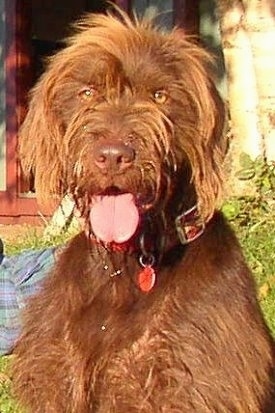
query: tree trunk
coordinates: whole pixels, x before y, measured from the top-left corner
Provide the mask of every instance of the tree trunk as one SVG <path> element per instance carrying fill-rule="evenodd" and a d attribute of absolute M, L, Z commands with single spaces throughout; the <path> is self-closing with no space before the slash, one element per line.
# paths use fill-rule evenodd
<path fill-rule="evenodd" d="M 263 137 L 263 154 L 267 161 L 275 160 L 275 19 L 275 4 L 274 0 L 246 0 L 246 9 L 244 25 L 249 37 L 250 41 L 253 58 L 253 63 L 255 72 L 259 103 L 258 110 L 259 119 L 261 130 Z"/>
<path fill-rule="evenodd" d="M 75 205 L 71 198 L 67 194 L 62 200 L 59 206 L 55 211 L 50 221 L 44 231 L 43 236 L 43 240 L 50 240 L 63 234 L 69 231 L 74 233 L 76 229 L 80 229 L 80 225 L 74 214 Z"/>
<path fill-rule="evenodd" d="M 219 18 L 227 78 L 229 107 L 233 137 L 229 157 L 231 161 L 231 188 L 233 193 L 239 195 L 248 195 L 254 192 L 254 183 L 249 179 L 251 171 L 244 160 L 250 159 L 254 161 L 259 157 L 269 160 L 275 160 L 275 30 L 275 24 L 274 20 L 275 6 L 273 0 L 216 0 Z M 244 172 L 239 173 L 240 169 Z"/>

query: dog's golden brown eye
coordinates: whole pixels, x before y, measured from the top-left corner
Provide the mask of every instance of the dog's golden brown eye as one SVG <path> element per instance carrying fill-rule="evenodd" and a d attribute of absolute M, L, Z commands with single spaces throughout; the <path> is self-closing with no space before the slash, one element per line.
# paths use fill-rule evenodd
<path fill-rule="evenodd" d="M 80 90 L 79 95 L 80 99 L 84 101 L 88 101 L 95 97 L 97 94 L 97 89 L 95 87 L 91 86 L 92 87 L 86 87 Z"/>
<path fill-rule="evenodd" d="M 164 90 L 158 90 L 153 93 L 153 95 L 154 101 L 159 104 L 163 104 L 167 101 L 168 97 L 168 95 L 166 91 Z"/>

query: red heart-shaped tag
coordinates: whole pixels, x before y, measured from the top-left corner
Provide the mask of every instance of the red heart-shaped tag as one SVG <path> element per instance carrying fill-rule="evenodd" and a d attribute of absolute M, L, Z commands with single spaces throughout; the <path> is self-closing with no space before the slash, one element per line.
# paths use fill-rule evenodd
<path fill-rule="evenodd" d="M 156 275 L 155 271 L 152 266 L 145 266 L 140 272 L 138 275 L 138 284 L 140 289 L 144 292 L 148 292 L 152 289 L 155 284 L 156 279 Z"/>

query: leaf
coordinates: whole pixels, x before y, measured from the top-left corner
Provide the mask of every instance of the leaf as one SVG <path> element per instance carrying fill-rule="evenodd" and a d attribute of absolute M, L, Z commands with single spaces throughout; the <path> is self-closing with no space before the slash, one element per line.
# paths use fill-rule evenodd
<path fill-rule="evenodd" d="M 267 190 L 271 189 L 271 184 L 270 180 L 268 176 L 265 176 L 262 181 L 262 183 L 263 187 Z"/>
<path fill-rule="evenodd" d="M 252 179 L 255 175 L 255 172 L 254 168 L 251 168 L 247 169 L 242 169 L 236 172 L 235 176 L 240 180 L 248 180 Z"/>
<path fill-rule="evenodd" d="M 259 299 L 260 300 L 264 300 L 267 296 L 269 292 L 270 288 L 268 283 L 267 282 L 263 284 L 259 289 L 258 295 Z"/>
<path fill-rule="evenodd" d="M 224 213 L 228 220 L 232 220 L 236 218 L 239 215 L 240 211 L 240 206 L 238 201 L 230 201 L 232 202 L 228 202 L 222 206 L 222 212 Z"/>
<path fill-rule="evenodd" d="M 239 163 L 243 170 L 244 169 L 254 169 L 254 163 L 252 159 L 247 153 L 243 152 L 240 155 L 239 159 Z"/>

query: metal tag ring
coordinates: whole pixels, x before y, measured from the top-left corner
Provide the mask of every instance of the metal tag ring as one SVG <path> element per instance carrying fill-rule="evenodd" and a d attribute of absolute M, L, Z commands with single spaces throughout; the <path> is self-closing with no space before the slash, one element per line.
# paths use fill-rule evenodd
<path fill-rule="evenodd" d="M 146 267 L 148 266 L 152 267 L 155 263 L 155 258 L 153 254 L 145 255 L 141 254 L 139 258 L 139 262 L 142 267 Z"/>

